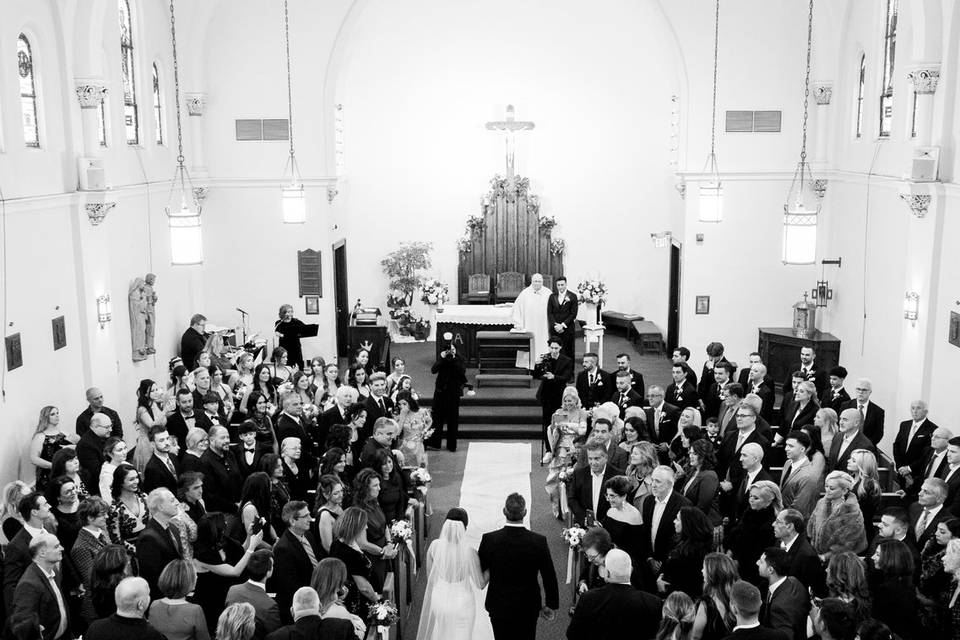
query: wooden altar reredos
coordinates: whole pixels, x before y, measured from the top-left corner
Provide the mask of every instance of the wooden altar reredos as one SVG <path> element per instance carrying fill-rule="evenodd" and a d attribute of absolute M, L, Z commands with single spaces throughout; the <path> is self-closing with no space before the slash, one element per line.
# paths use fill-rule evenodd
<path fill-rule="evenodd" d="M 525 275 L 525 286 L 533 273 L 540 273 L 553 279 L 563 274 L 563 253 L 561 249 L 555 253 L 552 244 L 552 219 L 541 219 L 539 198 L 530 192 L 529 178 L 517 176 L 509 178 L 497 174 L 491 181 L 491 189 L 482 199 L 482 225 L 477 219 L 469 231 L 469 237 L 460 246 L 458 272 L 458 289 L 462 304 L 469 289 L 469 277 L 474 274 L 486 274 L 490 276 L 491 293 L 496 289 L 497 273 L 518 272 Z"/>

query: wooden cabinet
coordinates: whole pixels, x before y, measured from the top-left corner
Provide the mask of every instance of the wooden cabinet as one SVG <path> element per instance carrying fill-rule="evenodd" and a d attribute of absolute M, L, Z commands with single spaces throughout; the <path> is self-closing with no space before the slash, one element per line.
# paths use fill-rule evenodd
<path fill-rule="evenodd" d="M 815 351 L 815 364 L 817 368 L 827 371 L 839 364 L 840 340 L 829 333 L 816 332 L 808 337 L 802 338 L 795 335 L 792 328 L 760 328 L 758 350 L 763 361 L 767 365 L 769 375 L 773 377 L 778 391 L 782 390 L 782 386 L 792 372 L 799 368 L 801 347 L 812 347 Z"/>

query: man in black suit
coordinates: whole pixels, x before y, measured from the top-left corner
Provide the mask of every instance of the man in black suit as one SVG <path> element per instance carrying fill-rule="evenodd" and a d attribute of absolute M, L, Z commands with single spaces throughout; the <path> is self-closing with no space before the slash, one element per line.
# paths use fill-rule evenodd
<path fill-rule="evenodd" d="M 873 443 L 861 432 L 862 417 L 856 408 L 849 408 L 842 411 L 839 418 L 839 431 L 834 437 L 827 458 L 827 471 L 837 470 L 846 471 L 847 462 L 852 452 L 858 449 L 866 449 L 876 454 Z"/>
<path fill-rule="evenodd" d="M 394 403 L 386 394 L 386 374 L 382 372 L 374 372 L 369 378 L 371 393 L 365 401 L 365 405 L 367 416 L 363 428 L 358 431 L 358 438 L 364 442 L 373 432 L 373 426 L 380 417 L 393 418 Z"/>
<path fill-rule="evenodd" d="M 111 424 L 109 417 L 99 413 L 93 415 L 89 422 L 88 429 L 80 438 L 76 446 L 77 457 L 79 461 L 82 476 L 91 495 L 99 495 L 99 476 L 102 465 L 105 460 L 104 449 L 107 440 L 110 436 Z"/>
<path fill-rule="evenodd" d="M 277 419 L 276 426 L 276 434 L 278 443 L 289 437 L 298 438 L 306 451 L 316 454 L 322 444 L 314 443 L 309 433 L 308 428 L 303 419 L 302 399 L 298 393 L 291 392 L 281 395 L 281 400 L 282 411 Z"/>
<path fill-rule="evenodd" d="M 126 640 L 135 638 L 139 640 L 165 640 L 166 636 L 149 624 L 145 618 L 151 603 L 149 584 L 142 577 L 125 577 L 117 584 L 114 594 L 114 601 L 116 605 L 116 612 L 111 616 L 94 621 L 83 636 L 89 640 Z"/>
<path fill-rule="evenodd" d="M 273 451 L 265 445 L 258 444 L 256 439 L 257 425 L 251 420 L 246 420 L 238 426 L 238 434 L 241 443 L 234 450 L 234 454 L 241 477 L 245 480 L 249 475 L 260 470 L 260 462 L 263 456 Z"/>
<path fill-rule="evenodd" d="M 660 465 L 651 473 L 651 495 L 646 498 L 641 506 L 643 521 L 640 532 L 643 551 L 642 556 L 648 558 L 648 575 L 647 584 L 653 584 L 653 579 L 659 574 L 662 564 L 676 544 L 674 521 L 681 508 L 691 504 L 687 499 L 674 490 L 675 474 L 671 467 Z"/>
<path fill-rule="evenodd" d="M 614 384 L 611 375 L 599 368 L 598 363 L 599 359 L 597 353 L 589 352 L 583 355 L 582 364 L 584 369 L 576 376 L 576 388 L 582 404 L 585 409 L 590 409 L 605 402 L 609 401 L 613 391 Z"/>
<path fill-rule="evenodd" d="M 54 535 L 45 532 L 35 537 L 30 543 L 28 551 L 31 559 L 16 587 L 9 622 L 9 629 L 17 640 L 52 640 L 71 637 L 69 630 L 69 613 L 67 609 L 65 594 L 61 589 L 61 575 L 58 568 L 63 557 L 63 547 Z"/>
<path fill-rule="evenodd" d="M 180 356 L 184 365 L 188 371 L 192 371 L 196 366 L 196 358 L 204 348 L 206 343 L 205 330 L 205 326 L 207 319 L 203 314 L 195 314 L 191 317 L 190 326 L 185 331 L 181 338 Z"/>
<path fill-rule="evenodd" d="M 98 388 L 92 387 L 86 390 L 86 398 L 89 406 L 82 412 L 78 416 L 76 420 L 76 431 L 77 435 L 82 437 L 90 427 L 92 417 L 98 413 L 104 414 L 109 419 L 109 430 L 108 435 L 119 437 L 123 437 L 122 423 L 116 411 L 104 405 L 104 397 L 102 391 Z"/>
<path fill-rule="evenodd" d="M 712 342 L 707 345 L 706 350 L 708 357 L 704 365 L 697 388 L 698 395 L 703 398 L 708 394 L 712 385 L 716 382 L 715 373 L 715 368 L 729 362 L 724 356 L 724 347 L 722 343 L 718 342 Z"/>
<path fill-rule="evenodd" d="M 718 430 L 721 439 L 730 433 L 736 430 L 736 421 L 735 417 L 736 411 L 743 399 L 745 394 L 742 386 L 738 383 L 728 383 L 723 387 L 722 396 L 723 400 L 719 408 L 717 419 Z"/>
<path fill-rule="evenodd" d="M 948 495 L 946 502 L 947 507 L 955 517 L 960 517 L 960 437 L 952 437 L 948 442 L 946 453 L 947 466 L 944 472 L 943 478 L 947 485 Z"/>
<path fill-rule="evenodd" d="M 188 389 L 179 389 L 176 398 L 177 409 L 168 417 L 166 424 L 168 433 L 177 439 L 181 456 L 186 450 L 186 436 L 190 428 L 196 427 L 208 431 L 213 426 L 202 410 L 196 410 L 194 406 L 194 398 L 192 392 Z"/>
<path fill-rule="evenodd" d="M 201 457 L 203 465 L 202 471 L 204 475 L 204 498 L 207 511 L 220 511 L 226 513 L 236 514 L 243 481 L 235 458 L 229 448 L 229 433 L 224 427 L 213 427 L 210 432 L 208 448 Z"/>
<path fill-rule="evenodd" d="M 586 446 L 587 465 L 575 470 L 572 476 L 568 490 L 568 503 L 575 522 L 581 525 L 585 524 L 587 511 L 591 511 L 596 520 L 601 520 L 609 508 L 609 504 L 606 498 L 604 487 L 605 482 L 614 476 L 622 474 L 623 470 L 614 467 L 608 463 L 607 446 L 599 440 L 593 438 Z"/>
<path fill-rule="evenodd" d="M 815 398 L 820 398 L 828 386 L 828 376 L 826 371 L 818 367 L 814 362 L 816 354 L 813 348 L 804 346 L 800 349 L 800 361 L 799 366 L 793 371 L 800 371 L 804 379 L 808 380 L 814 383 L 817 391 Z M 792 396 L 794 391 L 792 383 L 792 375 L 783 383 L 783 392 L 784 396 Z"/>
<path fill-rule="evenodd" d="M 589 436 L 590 442 L 597 442 L 603 446 L 607 456 L 607 464 L 617 470 L 624 471 L 629 463 L 629 453 L 618 446 L 617 442 L 613 439 L 612 434 L 613 425 L 612 418 L 598 417 L 594 421 Z M 587 449 L 582 447 L 578 453 L 576 465 L 578 468 L 587 466 Z"/>
<path fill-rule="evenodd" d="M 610 549 L 604 559 L 606 585 L 584 592 L 578 601 L 566 634 L 567 640 L 620 640 L 633 637 L 638 640 L 651 640 L 656 637 L 661 617 L 662 601 L 657 597 L 635 588 L 631 585 L 632 563 L 630 556 L 620 549 Z"/>
<path fill-rule="evenodd" d="M 844 387 L 845 379 L 848 374 L 847 370 L 841 366 L 833 367 L 829 372 L 829 387 L 821 394 L 820 401 L 821 408 L 830 408 L 839 414 L 843 405 L 850 401 L 850 396 Z"/>
<path fill-rule="evenodd" d="M 282 621 L 287 625 L 292 621 L 290 609 L 295 593 L 301 586 L 310 584 L 311 575 L 319 560 L 323 557 L 321 548 L 310 529 L 312 520 L 307 502 L 294 500 L 285 504 L 282 511 L 282 518 L 288 527 L 280 537 L 273 549 L 274 557 L 274 568 L 272 586 Z"/>
<path fill-rule="evenodd" d="M 938 426 L 927 419 L 928 411 L 928 404 L 922 400 L 916 400 L 911 403 L 911 420 L 901 422 L 893 447 L 894 462 L 903 487 L 911 486 L 915 478 L 919 477 L 923 470 L 921 466 L 924 455 L 931 446 L 931 436 Z"/>
<path fill-rule="evenodd" d="M 736 618 L 737 623 L 732 632 L 724 640 L 785 640 L 786 636 L 780 631 L 761 626 L 759 616 L 762 605 L 760 590 L 755 586 L 744 580 L 739 580 L 731 587 L 730 602 L 730 607 Z"/>
<path fill-rule="evenodd" d="M 914 579 L 919 578 L 920 568 L 920 553 L 910 525 L 910 518 L 906 509 L 897 506 L 886 508 L 876 526 L 877 533 L 873 537 L 865 553 L 868 566 L 874 566 L 878 545 L 885 540 L 895 540 L 903 543 L 910 552 L 914 560 Z M 870 528 L 868 524 L 867 531 L 868 539 L 870 536 Z"/>
<path fill-rule="evenodd" d="M 672 368 L 672 376 L 673 382 L 666 388 L 666 401 L 682 410 L 688 407 L 699 408 L 699 396 L 695 386 L 688 381 L 682 365 L 675 363 Z"/>
<path fill-rule="evenodd" d="M 808 589 L 812 590 L 814 595 L 822 597 L 826 594 L 825 575 L 824 567 L 818 555 L 807 538 L 805 532 L 805 522 L 803 514 L 796 510 L 787 508 L 780 511 L 773 523 L 774 534 L 781 546 L 786 552 L 788 563 L 786 574 L 795 577 Z"/>
<path fill-rule="evenodd" d="M 165 425 L 155 425 L 148 430 L 148 436 L 153 448 L 153 453 L 144 468 L 143 483 L 143 492 L 148 493 L 159 487 L 164 487 L 174 494 L 177 490 L 178 484 L 179 467 L 173 457 L 169 453 L 171 443 Z"/>
<path fill-rule="evenodd" d="M 749 489 L 757 482 L 765 480 L 776 482 L 763 466 L 764 450 L 760 444 L 755 442 L 746 442 L 740 449 L 739 464 L 743 471 L 740 481 L 735 487 L 735 492 L 733 496 L 733 512 L 724 515 L 731 515 L 740 518 L 749 506 Z"/>
<path fill-rule="evenodd" d="M 326 448 L 326 441 L 332 427 L 336 425 L 348 425 L 347 409 L 359 399 L 359 391 L 347 385 L 341 385 L 335 393 L 333 406 L 323 412 L 320 416 L 315 439 L 319 441 L 322 449 Z"/>
<path fill-rule="evenodd" d="M 855 398 L 843 405 L 842 410 L 853 408 L 861 414 L 862 420 L 861 430 L 873 445 L 877 445 L 883 437 L 885 417 L 885 410 L 869 400 L 872 393 L 872 382 L 868 379 L 862 378 L 857 381 L 855 389 Z"/>
<path fill-rule="evenodd" d="M 910 528 L 913 533 L 917 543 L 917 548 L 922 550 L 930 539 L 934 537 L 938 524 L 944 520 L 953 517 L 949 510 L 943 507 L 947 498 L 948 490 L 946 483 L 938 478 L 931 478 L 923 481 L 918 497 L 918 501 L 909 505 L 908 511 Z"/>
<path fill-rule="evenodd" d="M 287 619 L 292 614 L 293 623 L 280 628 L 266 636 L 266 640 L 353 640 L 356 636 L 350 620 L 333 618 L 321 618 L 319 597 L 316 591 L 310 586 L 300 586 L 292 596 L 290 611 L 284 612 L 281 608 L 281 614 L 286 613 Z"/>
<path fill-rule="evenodd" d="M 526 509 L 524 498 L 515 492 L 507 497 L 503 511 L 507 521 L 503 529 L 483 534 L 478 551 L 482 571 L 489 571 L 489 584 L 484 607 L 489 612 L 495 640 L 533 640 L 536 636 L 537 615 L 549 620 L 555 619 L 559 601 L 559 591 L 553 562 L 545 536 L 527 530 L 523 525 Z M 538 575 L 543 584 L 546 603 L 542 602 Z"/>
<path fill-rule="evenodd" d="M 769 422 L 774 420 L 774 412 L 775 394 L 773 385 L 768 383 L 767 368 L 763 363 L 751 365 L 750 374 L 748 378 L 747 384 L 744 388 L 745 394 L 754 394 L 760 397 L 762 401 L 762 406 L 760 412 L 760 417 Z M 783 397 L 790 397 L 786 395 Z"/>
<path fill-rule="evenodd" d="M 151 592 L 151 598 L 155 599 L 163 596 L 158 587 L 158 581 L 161 573 L 169 562 L 183 557 L 179 529 L 170 521 L 179 514 L 179 504 L 173 493 L 163 487 L 153 490 L 147 497 L 147 507 L 151 517 L 137 539 L 136 552 L 139 565 L 139 575 L 148 582 Z"/>
<path fill-rule="evenodd" d="M 431 368 L 431 373 L 436 375 L 435 387 L 431 411 L 434 433 L 424 444 L 438 450 L 443 437 L 444 425 L 447 429 L 447 451 L 456 451 L 458 435 L 460 401 L 463 389 L 467 383 L 465 363 L 457 353 L 456 347 L 452 342 L 453 335 L 448 332 L 443 337 L 450 345 L 442 352 Z"/>
<path fill-rule="evenodd" d="M 907 502 L 915 501 L 923 480 L 936 477 L 944 480 L 949 470 L 949 464 L 947 460 L 947 448 L 953 433 L 948 429 L 939 426 L 932 434 L 930 440 L 931 447 L 922 458 L 920 464 L 921 471 L 915 480 L 906 490 L 906 498 Z"/>
<path fill-rule="evenodd" d="M 754 351 L 749 354 L 747 363 L 739 372 L 736 381 L 746 390 L 750 389 L 749 378 L 753 364 L 764 364 L 762 360 L 759 352 Z M 775 380 L 768 374 L 764 380 L 771 389 L 775 388 Z"/>
<path fill-rule="evenodd" d="M 673 364 L 679 364 L 685 371 L 687 381 L 696 388 L 698 383 L 696 374 L 691 366 L 690 367 L 689 361 L 691 354 L 690 350 L 686 347 L 680 346 L 675 349 L 672 355 L 672 360 Z"/>
<path fill-rule="evenodd" d="M 668 460 L 669 445 L 677 433 L 678 423 L 681 412 L 679 408 L 665 401 L 665 393 L 663 387 L 659 385 L 650 385 L 647 391 L 647 398 L 649 406 L 644 408 L 646 423 L 656 437 L 655 442 L 661 462 Z"/>
<path fill-rule="evenodd" d="M 547 305 L 547 313 L 550 335 L 559 338 L 561 342 L 561 352 L 572 361 L 575 357 L 575 341 L 576 321 L 578 310 L 578 297 L 567 289 L 567 280 L 565 276 L 561 275 L 555 279 L 556 293 L 550 294 Z"/>
<path fill-rule="evenodd" d="M 13 611 L 13 604 L 14 594 L 17 584 L 32 560 L 32 556 L 29 549 L 32 541 L 44 533 L 44 523 L 51 518 L 51 508 L 46 499 L 41 493 L 32 493 L 23 497 L 18 504 L 17 510 L 23 520 L 24 525 L 11 540 L 4 550 L 3 559 L 3 592 L 5 611 L 9 613 Z"/>
<path fill-rule="evenodd" d="M 624 371 L 629 373 L 631 378 L 631 388 L 638 394 L 645 405 L 646 393 L 646 388 L 643 376 L 640 372 L 632 369 L 630 356 L 626 353 L 620 353 L 616 355 L 617 370 L 614 374 Z"/>
<path fill-rule="evenodd" d="M 542 437 L 547 454 L 551 452 L 551 447 L 547 434 L 547 430 L 552 421 L 553 413 L 561 407 L 564 388 L 573 378 L 573 361 L 561 352 L 562 346 L 561 338 L 552 335 L 548 341 L 549 353 L 538 361 L 534 369 L 534 376 L 540 378 L 541 382 L 536 397 L 542 408 Z"/>
<path fill-rule="evenodd" d="M 708 387 L 704 393 L 700 394 L 701 406 L 704 418 L 718 418 L 724 398 L 724 388 L 730 381 L 735 370 L 734 365 L 725 360 L 715 365 L 713 372 L 713 383 Z"/>
<path fill-rule="evenodd" d="M 810 600 L 807 590 L 798 579 L 788 574 L 789 560 L 787 552 L 779 547 L 767 547 L 757 562 L 760 579 L 767 579 L 767 593 L 760 613 L 759 620 L 762 626 L 781 631 L 788 640 L 805 640 L 807 618 L 810 608 Z"/>
<path fill-rule="evenodd" d="M 621 419 L 625 418 L 627 408 L 635 406 L 642 407 L 644 403 L 644 399 L 631 385 L 632 379 L 629 371 L 620 371 L 618 370 L 615 375 L 615 392 L 611 400 L 616 403 L 619 409 L 619 415 Z"/>
<path fill-rule="evenodd" d="M 746 402 L 741 402 L 735 415 L 737 430 L 726 435 L 717 453 L 717 463 L 716 472 L 721 481 L 721 488 L 728 492 L 738 486 L 744 475 L 744 470 L 740 463 L 740 457 L 743 446 L 748 443 L 758 443 L 765 451 L 769 446 L 769 442 L 759 432 L 756 426 L 758 416 L 755 407 Z"/>

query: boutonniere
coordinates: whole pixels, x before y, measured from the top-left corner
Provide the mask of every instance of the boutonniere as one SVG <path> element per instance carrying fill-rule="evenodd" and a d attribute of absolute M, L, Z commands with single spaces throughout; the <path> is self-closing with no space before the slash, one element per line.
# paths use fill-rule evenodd
<path fill-rule="evenodd" d="M 599 386 L 597 387 L 603 386 L 602 381 L 602 380 L 599 376 L 596 380 L 596 385 L 594 386 Z"/>

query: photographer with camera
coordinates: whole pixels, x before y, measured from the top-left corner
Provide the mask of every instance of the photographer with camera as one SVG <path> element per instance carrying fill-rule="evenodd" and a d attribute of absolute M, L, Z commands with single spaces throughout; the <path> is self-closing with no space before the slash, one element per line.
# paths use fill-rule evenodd
<path fill-rule="evenodd" d="M 546 453 L 543 458 L 544 463 L 549 462 L 552 457 L 552 448 L 547 435 L 547 429 L 551 423 L 554 412 L 561 407 L 564 388 L 573 378 L 573 361 L 561 352 L 563 345 L 562 339 L 557 336 L 553 336 L 548 339 L 549 352 L 541 355 L 534 369 L 534 376 L 540 378 L 541 382 L 536 396 L 542 407 L 542 437 Z"/>
<path fill-rule="evenodd" d="M 464 387 L 467 383 L 466 376 L 466 367 L 453 342 L 453 333 L 445 332 L 442 339 L 448 343 L 448 348 L 441 352 L 438 358 L 431 368 L 431 373 L 436 374 L 435 389 L 431 410 L 434 433 L 425 443 L 428 448 L 439 449 L 445 424 L 447 428 L 447 449 L 452 452 L 456 452 L 459 415 L 460 398 Z"/>

